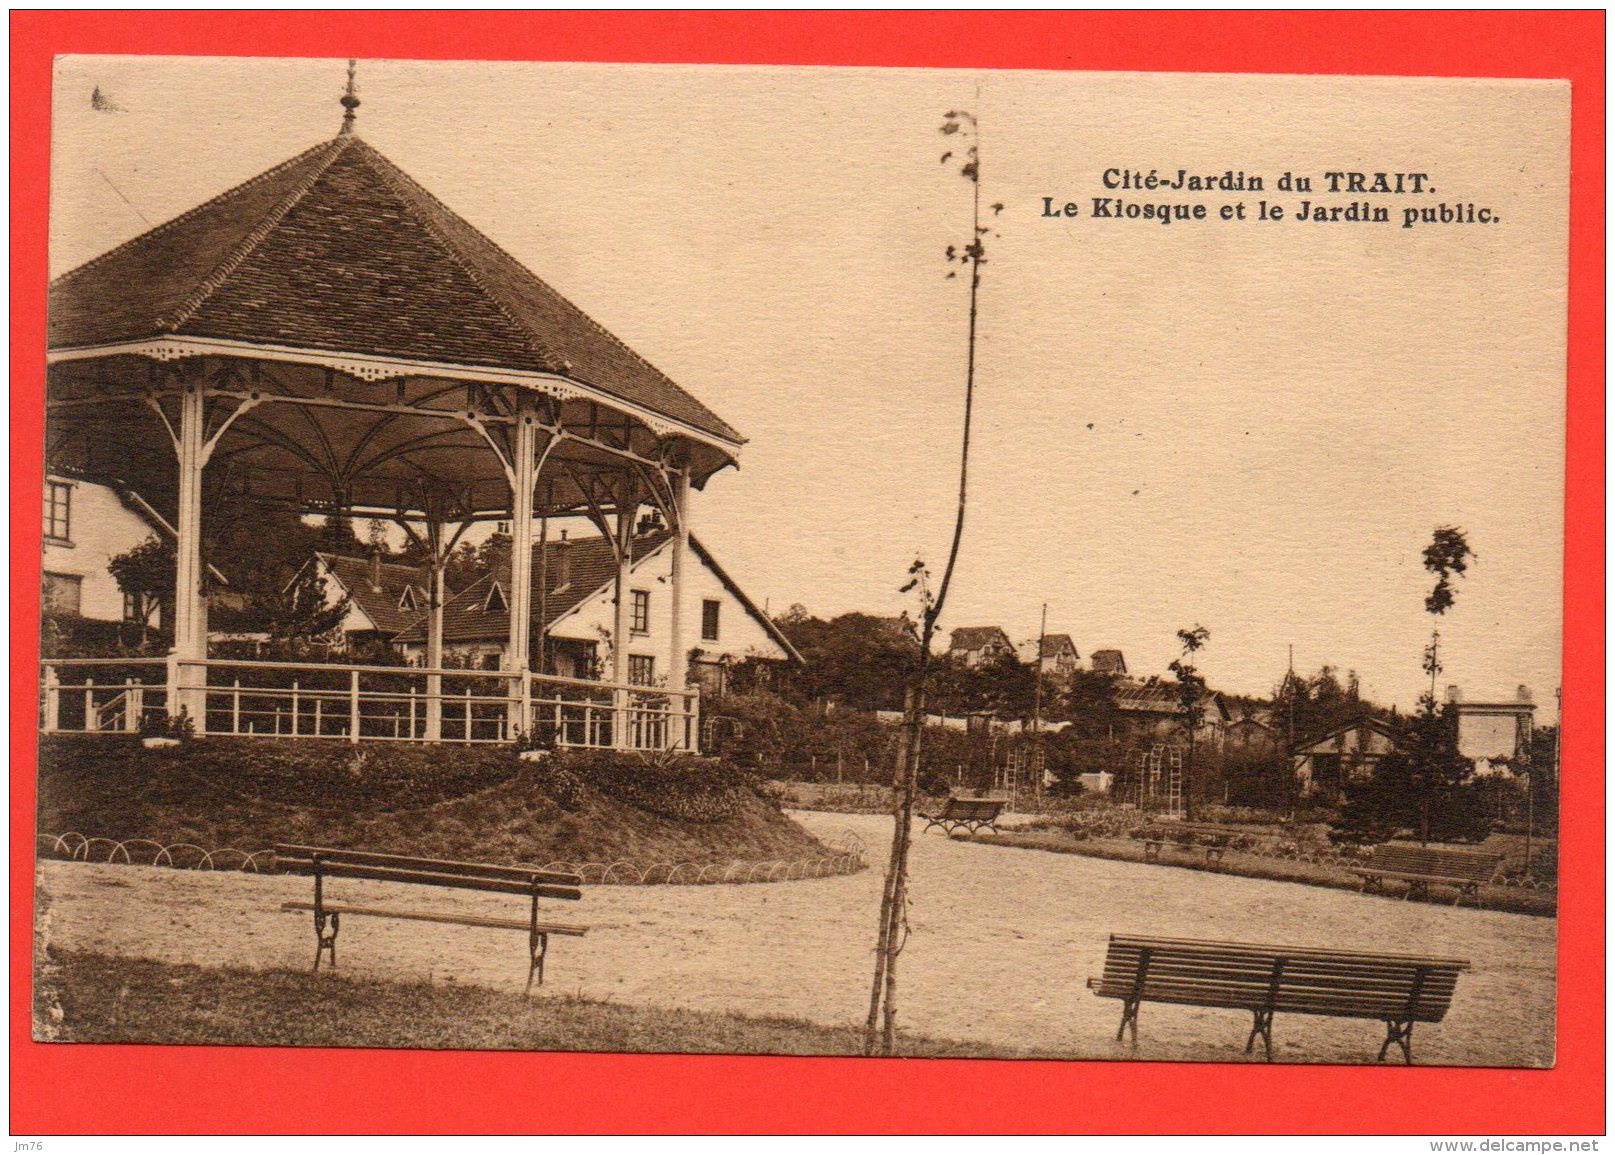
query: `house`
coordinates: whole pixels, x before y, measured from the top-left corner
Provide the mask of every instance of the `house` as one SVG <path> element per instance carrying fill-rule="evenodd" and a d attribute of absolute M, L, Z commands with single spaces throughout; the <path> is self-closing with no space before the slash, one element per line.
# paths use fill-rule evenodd
<path fill-rule="evenodd" d="M 366 558 L 317 551 L 305 567 L 314 566 L 325 583 L 325 604 L 331 606 L 338 604 L 344 596 L 348 598 L 348 609 L 340 628 L 347 647 L 370 641 L 389 643 L 425 617 L 429 607 L 428 573 L 424 567 L 383 561 L 379 551 L 372 551 Z M 301 570 L 290 585 L 303 577 Z"/>
<path fill-rule="evenodd" d="M 1016 649 L 1002 628 L 995 626 L 961 627 L 951 631 L 948 655 L 970 668 L 996 662 L 1016 655 Z"/>
<path fill-rule="evenodd" d="M 1254 707 L 1248 704 L 1227 701 L 1229 717 L 1223 728 L 1222 741 L 1225 752 L 1264 757 L 1276 754 L 1283 744 L 1283 735 L 1275 723 L 1272 707 Z"/>
<path fill-rule="evenodd" d="M 1090 656 L 1090 666 L 1093 673 L 1106 674 L 1117 677 L 1127 677 L 1127 669 L 1122 651 L 1115 649 L 1102 649 L 1093 651 Z"/>
<path fill-rule="evenodd" d="M 1080 658 L 1072 638 L 1067 634 L 1044 634 L 1041 639 L 1032 639 L 1018 648 L 1018 655 L 1023 663 L 1036 665 L 1042 675 L 1061 682 L 1068 682 L 1078 668 Z"/>
<path fill-rule="evenodd" d="M 59 631 L 76 637 L 108 639 L 121 634 L 160 630 L 164 622 L 160 599 L 148 596 L 124 594 L 109 569 L 110 561 L 155 537 L 171 541 L 176 534 L 172 525 L 135 491 L 117 480 L 67 472 L 48 473 L 43 494 L 42 547 L 42 610 Z M 209 566 L 210 577 L 218 584 L 226 584 L 223 575 Z"/>
<path fill-rule="evenodd" d="M 532 612 L 535 629 L 543 630 L 543 645 L 532 648 L 536 661 L 542 653 L 542 672 L 565 677 L 597 678 L 608 665 L 611 654 L 616 567 L 611 543 L 600 535 L 570 540 L 563 529 L 560 539 L 534 547 Z M 682 609 L 684 664 L 680 684 L 697 683 L 707 694 L 727 691 L 732 666 L 748 658 L 781 663 L 800 663 L 800 656 L 774 624 L 727 575 L 700 541 L 691 535 L 683 578 L 686 602 Z M 628 594 L 630 600 L 629 681 L 646 685 L 670 684 L 671 534 L 664 529 L 635 536 Z M 445 603 L 443 632 L 444 656 L 486 669 L 501 669 L 508 639 L 510 566 L 507 559 Z M 423 616 L 393 640 L 411 660 L 424 660 L 428 626 Z"/>
<path fill-rule="evenodd" d="M 1359 782 L 1371 779 L 1380 760 L 1395 750 L 1397 738 L 1395 728 L 1379 718 L 1364 717 L 1320 736 L 1298 744 L 1292 755 L 1294 771 L 1303 794 L 1319 793 L 1338 794 L 1348 782 Z"/>
<path fill-rule="evenodd" d="M 1528 760 L 1531 754 L 1535 707 L 1528 686 L 1519 685 L 1512 700 L 1464 701 L 1456 685 L 1447 687 L 1447 700 L 1455 709 L 1457 717 L 1458 748 L 1461 755 L 1486 764 L 1509 763 Z"/>
<path fill-rule="evenodd" d="M 1183 741 L 1184 712 L 1174 683 L 1138 682 L 1128 679 L 1117 684 L 1114 697 L 1115 720 L 1112 738 L 1137 744 L 1174 743 Z M 1201 716 L 1195 731 L 1196 743 L 1220 744 L 1224 729 L 1230 717 L 1229 709 L 1221 694 L 1209 690 L 1202 700 Z"/>

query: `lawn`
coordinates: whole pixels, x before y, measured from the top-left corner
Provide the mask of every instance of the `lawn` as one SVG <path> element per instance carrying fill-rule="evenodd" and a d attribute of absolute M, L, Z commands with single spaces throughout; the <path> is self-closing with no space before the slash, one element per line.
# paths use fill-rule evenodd
<path fill-rule="evenodd" d="M 77 952 L 56 953 L 39 967 L 35 996 L 35 1037 L 53 1041 L 493 1050 L 816 1055 L 861 1055 L 861 1033 L 855 1029 L 820 1026 L 797 1019 L 631 1006 L 546 993 L 530 998 L 478 987 L 382 980 L 288 969 L 256 970 L 179 965 Z M 942 1057 L 960 1053 L 962 1044 L 904 1035 L 898 1053 L 911 1057 Z M 970 1055 L 984 1055 L 980 1045 L 971 1045 Z"/>

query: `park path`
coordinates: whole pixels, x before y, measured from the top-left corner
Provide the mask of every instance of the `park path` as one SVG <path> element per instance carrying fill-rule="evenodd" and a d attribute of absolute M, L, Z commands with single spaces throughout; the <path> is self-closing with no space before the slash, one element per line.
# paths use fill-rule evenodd
<path fill-rule="evenodd" d="M 1556 928 L 1554 919 L 1397 900 L 1214 873 L 953 841 L 933 832 L 914 839 L 909 942 L 901 961 L 900 1022 L 913 1033 L 1075 1058 L 1239 1060 L 1248 1024 L 1241 1013 L 1150 1005 L 1143 1009 L 1138 1050 L 1112 1041 L 1120 1007 L 1085 990 L 1085 979 L 1099 972 L 1110 931 L 1424 953 L 1471 959 L 1445 1023 L 1418 1027 L 1414 1052 L 1422 1064 L 1549 1066 L 1554 1054 Z M 591 924 L 587 938 L 552 940 L 545 990 L 625 1003 L 796 1017 L 832 1026 L 860 1025 L 867 1007 L 873 935 L 891 820 L 882 816 L 801 813 L 796 819 L 825 841 L 853 830 L 869 845 L 872 869 L 851 876 L 773 884 L 587 888 L 584 902 L 555 910 L 556 919 Z M 307 878 L 40 861 L 39 893 L 45 937 L 52 946 L 201 965 L 307 966 L 313 957 L 310 917 L 279 912 L 283 899 L 309 897 Z M 525 979 L 523 937 L 507 932 L 351 918 L 340 931 L 341 970 L 372 977 L 466 983 L 519 991 Z M 1383 1031 L 1373 1023 L 1280 1016 L 1274 1027 L 1275 1057 L 1281 1061 L 1361 1062 L 1374 1057 Z M 501 896 L 435 891 L 418 897 L 436 907 L 511 915 Z M 346 880 L 332 885 L 334 899 L 396 896 L 397 889 Z"/>

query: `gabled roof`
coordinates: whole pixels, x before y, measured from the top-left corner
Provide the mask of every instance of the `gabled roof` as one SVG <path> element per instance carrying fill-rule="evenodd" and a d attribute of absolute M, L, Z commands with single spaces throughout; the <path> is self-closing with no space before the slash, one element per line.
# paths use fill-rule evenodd
<path fill-rule="evenodd" d="M 1146 714 L 1179 715 L 1182 711 L 1175 683 L 1128 683 L 1117 687 L 1114 697 L 1115 707 L 1121 711 Z M 1216 720 L 1226 721 L 1230 715 L 1221 693 L 1209 690 L 1202 699 L 1212 712 L 1205 718 L 1209 722 L 1214 714 Z"/>
<path fill-rule="evenodd" d="M 1044 658 L 1056 658 L 1061 656 L 1068 650 L 1075 657 L 1077 653 L 1074 642 L 1068 634 L 1047 634 L 1042 637 L 1040 647 L 1040 656 Z"/>
<path fill-rule="evenodd" d="M 960 627 L 951 631 L 950 640 L 950 650 L 978 650 L 992 643 L 998 643 L 1013 652 L 1013 647 L 1007 635 L 1002 628 L 995 626 L 982 626 L 980 627 Z"/>
<path fill-rule="evenodd" d="M 591 599 L 608 592 L 615 581 L 616 563 L 611 543 L 599 535 L 534 546 L 531 611 L 535 625 L 542 614 L 545 630 Z M 448 600 L 444 607 L 444 642 L 507 642 L 509 633 L 509 609 L 486 609 L 492 586 L 509 587 L 510 565 L 505 557 L 488 574 Z M 794 662 L 802 662 L 800 655 L 774 623 L 740 589 L 693 534 L 688 538 L 691 550 Z M 635 566 L 658 552 L 671 541 L 673 535 L 666 529 L 634 537 L 633 554 Z M 424 615 L 395 640 L 415 644 L 425 643 L 427 626 Z M 557 561 L 561 550 L 568 551 L 569 580 L 565 586 L 556 587 Z M 541 598 L 541 576 L 547 576 L 551 589 Z"/>
<path fill-rule="evenodd" d="M 357 557 L 319 552 L 316 556 L 358 609 L 364 613 L 381 633 L 390 636 L 399 634 L 423 617 L 428 604 L 427 575 L 422 568 L 391 562 L 379 564 L 380 588 L 371 584 L 372 562 L 368 557 Z M 413 612 L 401 605 L 405 590 L 410 590 L 417 606 Z"/>
<path fill-rule="evenodd" d="M 1373 730 L 1394 743 L 1398 741 L 1400 736 L 1396 728 L 1390 723 L 1380 718 L 1370 715 L 1364 715 L 1347 724 L 1336 727 L 1326 732 L 1299 742 L 1296 747 L 1297 752 L 1306 750 L 1356 729 L 1366 729 Z"/>
<path fill-rule="evenodd" d="M 57 351 L 172 337 L 214 338 L 263 345 L 562 375 L 738 446 L 740 434 L 356 136 L 345 134 L 320 144 L 60 277 L 49 289 L 48 347 Z"/>
<path fill-rule="evenodd" d="M 1127 672 L 1125 661 L 1122 651 L 1115 649 L 1100 649 L 1092 651 L 1090 657 L 1091 667 L 1094 672 L 1125 676 Z"/>

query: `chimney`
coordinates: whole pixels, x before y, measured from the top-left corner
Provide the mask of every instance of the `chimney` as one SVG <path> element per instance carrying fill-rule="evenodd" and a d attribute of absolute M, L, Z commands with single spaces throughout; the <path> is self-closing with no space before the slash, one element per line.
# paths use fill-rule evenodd
<path fill-rule="evenodd" d="M 572 544 L 567 537 L 567 530 L 563 528 L 560 532 L 560 539 L 554 548 L 553 573 L 553 582 L 552 589 L 561 589 L 570 584 L 570 555 Z"/>
<path fill-rule="evenodd" d="M 1461 699 L 1459 687 L 1450 683 L 1446 688 L 1446 702 L 1453 704 L 1459 703 Z"/>
<path fill-rule="evenodd" d="M 381 552 L 379 547 L 372 547 L 370 553 L 369 582 L 373 592 L 380 592 L 382 588 L 381 579 Z"/>

